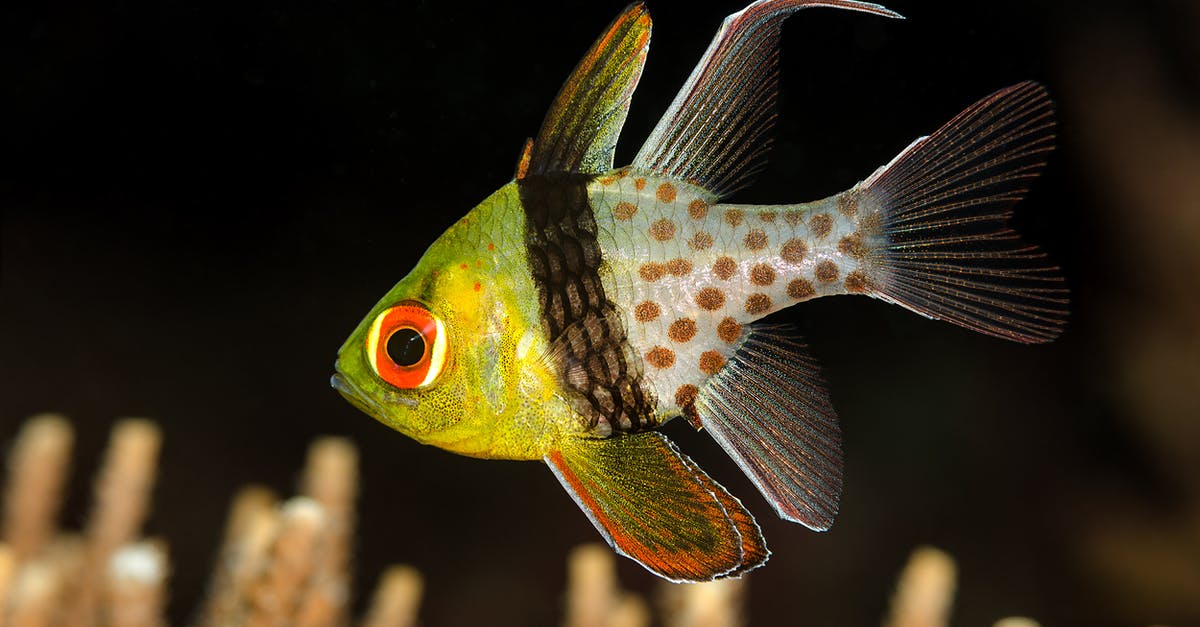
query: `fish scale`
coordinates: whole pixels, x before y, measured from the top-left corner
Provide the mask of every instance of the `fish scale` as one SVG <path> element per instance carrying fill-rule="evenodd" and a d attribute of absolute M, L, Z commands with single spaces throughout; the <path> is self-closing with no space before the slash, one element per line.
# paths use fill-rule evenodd
<path fill-rule="evenodd" d="M 815 202 L 784 205 L 709 204 L 710 195 L 702 189 L 660 177 L 630 175 L 626 169 L 597 178 L 588 188 L 607 271 L 601 275 L 606 295 L 624 314 L 629 343 L 642 359 L 645 377 L 657 402 L 657 424 L 680 413 L 691 416 L 697 391 L 721 369 L 744 339 L 747 325 L 780 309 L 815 297 L 862 292 L 867 278 L 881 271 L 869 259 L 871 251 L 882 248 L 883 238 L 862 228 L 878 210 L 847 210 L 853 191 Z"/>

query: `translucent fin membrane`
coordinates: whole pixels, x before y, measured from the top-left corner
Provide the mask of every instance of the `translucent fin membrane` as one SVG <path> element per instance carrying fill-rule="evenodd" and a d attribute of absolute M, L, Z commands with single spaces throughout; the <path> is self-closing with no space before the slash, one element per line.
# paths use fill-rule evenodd
<path fill-rule="evenodd" d="M 1026 343 L 1048 342 L 1060 334 L 1067 315 L 1067 293 L 1058 268 L 1048 264 L 1038 247 L 1025 244 L 1006 225 L 1013 204 L 1027 191 L 1028 182 L 1039 174 L 1053 145 L 1055 123 L 1052 103 L 1043 86 L 1028 81 L 1005 89 L 979 101 L 930 136 L 916 141 L 892 162 L 863 182 L 853 193 L 860 194 L 860 207 L 881 207 L 888 244 L 882 253 L 883 268 L 873 294 L 934 319 L 945 320 L 985 334 Z"/>
<path fill-rule="evenodd" d="M 801 523 L 814 530 L 827 530 L 834 522 L 843 485 L 840 429 L 817 365 L 807 354 L 806 346 L 793 338 L 786 328 L 756 326 L 730 361 L 701 391 L 696 405 L 702 424 L 722 447 L 738 464 L 782 518 Z"/>
<path fill-rule="evenodd" d="M 634 170 L 667 176 L 699 185 L 720 198 L 748 185 L 765 164 L 765 158 L 771 144 L 769 133 L 776 117 L 776 100 L 778 89 L 778 47 L 782 23 L 791 14 L 804 8 L 825 7 L 859 11 L 894 18 L 902 16 L 879 5 L 851 0 L 761 0 L 726 18 L 704 56 L 638 153 L 633 163 Z"/>

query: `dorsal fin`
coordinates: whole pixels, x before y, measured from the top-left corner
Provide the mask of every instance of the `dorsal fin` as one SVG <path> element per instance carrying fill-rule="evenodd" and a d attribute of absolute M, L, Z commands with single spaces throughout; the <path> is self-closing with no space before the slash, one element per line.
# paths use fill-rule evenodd
<path fill-rule="evenodd" d="M 782 23 L 789 15 L 801 9 L 815 7 L 841 8 L 901 19 L 901 15 L 876 4 L 851 0 L 761 0 L 727 17 L 704 56 L 638 153 L 633 163 L 634 169 L 687 181 L 705 188 L 717 197 L 724 197 L 745 186 L 762 167 L 771 142 L 769 132 L 774 122 L 778 79 L 777 65 L 779 36 Z"/>
<path fill-rule="evenodd" d="M 514 179 L 519 181 L 523 179 L 527 176 L 531 158 L 531 154 L 533 143 L 533 138 L 527 138 L 523 145 L 515 171 Z"/>
<path fill-rule="evenodd" d="M 651 19 L 643 4 L 638 1 L 626 8 L 587 52 L 560 90 L 548 112 L 529 153 L 530 159 L 525 173 L 529 175 L 556 173 L 598 174 L 611 169 L 616 142 L 627 115 L 630 99 L 640 77 L 647 54 L 651 29 Z"/>

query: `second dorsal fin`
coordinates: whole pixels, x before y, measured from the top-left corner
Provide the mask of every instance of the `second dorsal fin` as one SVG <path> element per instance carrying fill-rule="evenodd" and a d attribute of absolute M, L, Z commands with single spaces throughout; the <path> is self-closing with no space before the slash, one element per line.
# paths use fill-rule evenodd
<path fill-rule="evenodd" d="M 717 197 L 724 197 L 747 185 L 764 164 L 771 141 L 769 133 L 774 121 L 778 79 L 777 64 L 780 30 L 784 20 L 797 10 L 814 7 L 829 7 L 860 11 L 893 18 L 903 17 L 879 5 L 851 0 L 761 0 L 726 18 L 704 56 L 638 153 L 633 163 L 634 169 L 686 181 L 701 186 Z"/>

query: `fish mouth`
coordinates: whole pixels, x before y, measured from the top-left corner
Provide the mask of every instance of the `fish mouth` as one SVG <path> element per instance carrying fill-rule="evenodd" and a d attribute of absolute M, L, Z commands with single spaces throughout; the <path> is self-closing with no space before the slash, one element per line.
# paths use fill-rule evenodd
<path fill-rule="evenodd" d="M 358 388 L 339 372 L 335 372 L 330 379 L 330 385 L 336 390 L 349 402 L 357 408 L 367 414 L 374 416 L 378 415 L 378 408 L 366 398 Z"/>
<path fill-rule="evenodd" d="M 381 405 L 366 394 L 348 378 L 335 368 L 335 372 L 330 379 L 330 385 L 336 390 L 349 402 L 361 411 L 379 420 L 383 419 L 386 415 Z M 394 402 L 415 409 L 418 405 L 418 401 L 397 395 L 389 395 L 388 401 Z"/>

